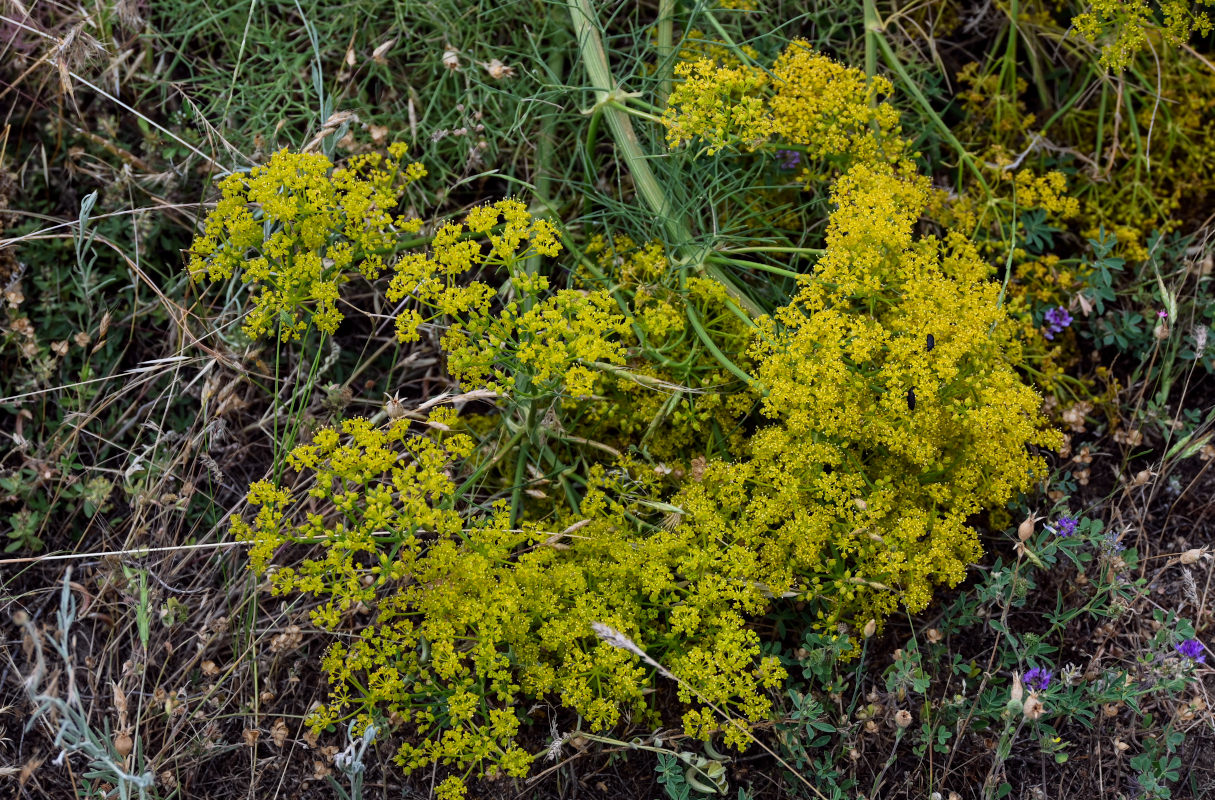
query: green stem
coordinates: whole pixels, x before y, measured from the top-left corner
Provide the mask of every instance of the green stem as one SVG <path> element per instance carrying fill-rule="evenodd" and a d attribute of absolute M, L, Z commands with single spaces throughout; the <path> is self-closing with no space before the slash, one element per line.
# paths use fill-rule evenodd
<path fill-rule="evenodd" d="M 464 495 L 464 493 L 490 469 L 515 448 L 521 441 L 526 433 L 526 428 L 521 428 L 515 431 L 509 440 L 499 448 L 493 458 L 489 460 L 476 469 L 451 495 L 441 503 L 440 508 L 445 510 L 453 507 L 456 500 Z"/>
<path fill-rule="evenodd" d="M 721 365 L 730 372 L 741 379 L 749 387 L 758 388 L 758 382 L 726 356 L 717 346 L 701 322 L 699 313 L 693 304 L 685 300 L 685 304 L 687 316 L 694 330 L 706 348 Z M 686 299 L 686 267 L 680 269 L 680 287 L 685 293 Z"/>
<path fill-rule="evenodd" d="M 821 248 L 786 247 L 782 246 L 754 246 L 750 247 L 734 248 L 718 251 L 725 254 L 760 252 L 789 253 L 815 255 L 819 256 L 824 255 L 827 251 Z"/>
<path fill-rule="evenodd" d="M 656 49 L 658 57 L 658 69 L 661 76 L 657 93 L 659 104 L 665 106 L 671 91 L 672 81 L 672 57 L 674 50 L 673 44 L 674 0 L 659 0 L 659 6 L 657 24 L 657 38 Z"/>
<path fill-rule="evenodd" d="M 916 101 L 922 111 L 937 129 L 942 138 L 952 146 L 961 160 L 973 173 L 989 198 L 993 194 L 985 178 L 972 157 L 932 106 L 905 68 L 882 33 L 879 31 L 874 33 L 877 45 L 890 68 L 899 76 L 905 88 Z"/>
<path fill-rule="evenodd" d="M 597 18 L 591 0 L 566 0 L 589 82 L 596 95 L 597 112 L 606 118 L 622 160 L 632 176 L 637 193 L 652 213 L 660 219 L 670 239 L 677 260 L 692 259 L 697 267 L 722 284 L 728 293 L 753 316 L 763 315 L 762 307 L 738 288 L 721 269 L 689 254 L 693 237 L 685 222 L 676 215 L 649 164 L 649 156 L 644 152 L 627 113 L 615 106 L 613 92 L 616 88 L 601 37 L 597 28 Z"/>
<path fill-rule="evenodd" d="M 719 254 L 710 254 L 705 258 L 716 261 L 747 269 L 754 269 L 795 279 L 803 279 L 807 277 L 805 274 L 758 262 L 730 258 Z"/>
<path fill-rule="evenodd" d="M 881 34 L 883 29 L 881 21 L 876 8 L 876 0 L 864 0 L 863 7 L 863 15 L 865 46 L 865 72 L 870 81 L 877 76 L 877 44 L 876 40 Z M 871 100 L 876 104 L 876 95 Z"/>
<path fill-rule="evenodd" d="M 611 101 L 607 105 L 612 108 L 619 110 L 627 114 L 658 124 L 662 124 L 662 117 L 658 114 L 638 109 L 617 101 Z M 650 104 L 643 104 L 653 108 Z"/>
<path fill-rule="evenodd" d="M 525 426 L 520 430 L 525 434 L 519 445 L 513 486 L 512 490 L 509 523 L 511 528 L 517 527 L 517 521 L 522 505 L 522 494 L 526 476 L 526 468 L 532 437 L 534 432 L 537 403 L 533 398 L 529 403 Z"/>

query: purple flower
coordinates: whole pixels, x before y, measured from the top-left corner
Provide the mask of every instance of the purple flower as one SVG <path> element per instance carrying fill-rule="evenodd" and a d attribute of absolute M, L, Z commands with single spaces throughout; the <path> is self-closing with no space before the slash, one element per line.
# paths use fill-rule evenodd
<path fill-rule="evenodd" d="M 1200 641 L 1196 639 L 1184 640 L 1176 646 L 1176 650 L 1184 657 L 1191 659 L 1198 663 L 1204 663 L 1205 659 L 1204 647 Z"/>
<path fill-rule="evenodd" d="M 1056 523 L 1056 529 L 1058 536 L 1064 538 L 1069 537 L 1076 533 L 1078 522 L 1076 518 L 1069 516 L 1062 516 Z"/>
<path fill-rule="evenodd" d="M 1040 691 L 1046 690 L 1049 686 L 1052 680 L 1053 675 L 1052 671 L 1038 667 L 1034 667 L 1026 672 L 1023 678 L 1024 684 L 1033 690 Z"/>
<path fill-rule="evenodd" d="M 1168 312 L 1165 310 L 1161 310 L 1157 312 L 1157 317 L 1162 320 L 1168 318 Z"/>
<path fill-rule="evenodd" d="M 1043 334 L 1046 339 L 1053 340 L 1055 334 L 1060 333 L 1073 322 L 1073 318 L 1063 306 L 1056 307 L 1045 312 L 1045 321 L 1047 325 L 1047 329 Z"/>
<path fill-rule="evenodd" d="M 781 160 L 779 165 L 782 170 L 793 170 L 800 164 L 801 156 L 800 152 L 793 150 L 778 150 L 775 155 Z"/>

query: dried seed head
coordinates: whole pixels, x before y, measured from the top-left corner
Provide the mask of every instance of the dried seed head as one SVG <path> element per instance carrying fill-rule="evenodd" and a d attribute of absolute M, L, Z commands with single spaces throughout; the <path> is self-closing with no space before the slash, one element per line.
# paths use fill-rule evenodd
<path fill-rule="evenodd" d="M 1021 702 L 1024 694 L 1023 685 L 1021 680 L 1021 676 L 1019 672 L 1014 672 L 1013 679 L 1013 684 L 1010 691 L 1010 702 L 1019 703 Z"/>
<path fill-rule="evenodd" d="M 392 38 L 387 41 L 382 43 L 375 48 L 372 53 L 372 61 L 379 65 L 387 65 L 387 60 L 386 55 L 391 48 L 395 45 L 396 39 Z"/>
<path fill-rule="evenodd" d="M 1196 563 L 1207 553 L 1207 547 L 1201 548 L 1193 548 L 1182 553 L 1179 559 L 1181 564 L 1186 565 L 1192 565 Z"/>
<path fill-rule="evenodd" d="M 1042 717 L 1046 710 L 1044 705 L 1036 694 L 1031 694 L 1024 704 L 1023 709 L 1023 713 L 1026 719 L 1032 720 L 1036 720 Z"/>
<path fill-rule="evenodd" d="M 943 634 L 939 629 L 931 628 L 926 631 L 926 637 L 930 643 L 937 644 L 943 640 Z"/>
<path fill-rule="evenodd" d="M 1162 322 L 1156 326 L 1153 332 L 1154 337 L 1158 340 L 1162 341 L 1168 338 L 1170 334 L 1170 326 L 1166 323 Z"/>
<path fill-rule="evenodd" d="M 133 748 L 133 741 L 131 736 L 125 732 L 120 732 L 114 737 L 113 744 L 114 750 L 123 758 L 129 755 Z"/>
<path fill-rule="evenodd" d="M 491 78 L 495 80 L 502 80 L 508 78 L 513 77 L 515 73 L 514 68 L 506 65 L 498 59 L 494 59 L 482 65 Z"/>
<path fill-rule="evenodd" d="M 1036 518 L 1032 514 L 1019 525 L 1017 532 L 1018 538 L 1023 542 L 1027 541 L 1033 534 Z"/>
<path fill-rule="evenodd" d="M 393 420 L 399 419 L 405 416 L 406 410 L 402 401 L 395 395 L 385 395 L 386 398 L 384 406 L 384 410 L 388 417 Z"/>
<path fill-rule="evenodd" d="M 904 709 L 900 709 L 895 715 L 895 722 L 899 729 L 904 729 L 911 725 L 913 719 L 911 713 Z"/>
<path fill-rule="evenodd" d="M 448 69 L 454 71 L 459 69 L 461 65 L 459 57 L 459 52 L 455 49 L 449 46 L 444 52 L 442 58 L 443 65 Z"/>

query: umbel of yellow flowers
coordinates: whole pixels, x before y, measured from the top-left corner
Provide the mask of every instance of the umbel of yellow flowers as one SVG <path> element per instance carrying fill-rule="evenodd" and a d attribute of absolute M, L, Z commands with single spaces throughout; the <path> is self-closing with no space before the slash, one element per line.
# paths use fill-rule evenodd
<path fill-rule="evenodd" d="M 487 508 L 460 496 L 460 475 L 486 459 L 450 408 L 433 411 L 424 435 L 400 419 L 383 428 L 352 419 L 291 451 L 292 487 L 261 481 L 250 488 L 254 520 L 232 519 L 235 536 L 253 543 L 251 565 L 262 571 L 284 546 L 305 555 L 272 575 L 276 592 L 304 591 L 322 599 L 312 618 L 324 628 L 339 629 L 355 607 L 374 609 L 374 620 L 331 646 L 324 659 L 332 696 L 310 719 L 318 729 L 347 719 L 398 722 L 406 736 L 396 758 L 407 772 L 439 762 L 458 772 L 440 785 L 440 797 L 459 798 L 467 775 L 525 775 L 534 757 L 518 745 L 519 709 L 544 696 L 577 713 L 591 730 L 659 719 L 646 698 L 656 676 L 631 653 L 595 638 L 591 624 L 602 623 L 632 640 L 677 677 L 687 733 L 745 747 L 745 722 L 765 720 L 784 672 L 747 624 L 790 593 L 806 603 L 824 632 L 881 619 L 898 605 L 922 610 L 937 585 L 958 583 L 980 549 L 967 517 L 1027 489 L 1044 468 L 1026 446 L 1058 444 L 1038 412 L 1039 400 L 1013 370 L 1021 355 L 985 263 L 961 233 L 916 234 L 931 188 L 911 164 L 894 109 L 876 99 L 890 88 L 794 43 L 770 71 L 706 60 L 685 65 L 665 119 L 673 146 L 700 139 L 715 151 L 801 148 L 805 180 L 826 175 L 834 181 L 825 250 L 788 306 L 729 334 L 741 338 L 756 382 L 733 416 L 758 403 L 754 433 L 733 435 L 733 459 L 703 463 L 713 426 L 679 423 L 685 478 L 670 481 L 628 455 L 585 460 L 580 503 L 531 497 L 522 511 L 501 500 Z M 512 399 L 562 404 L 566 420 L 603 422 L 596 407 L 624 408 L 613 387 L 637 335 L 675 344 L 683 327 L 659 282 L 665 261 L 657 247 L 628 244 L 615 289 L 632 299 L 630 316 L 605 291 L 551 290 L 527 263 L 560 250 L 554 229 L 514 201 L 501 201 L 438 229 L 428 249 L 397 260 L 389 297 L 411 304 L 398 320 L 398 336 L 409 341 L 423 322 L 445 321 L 449 367 L 467 389 L 489 387 Z M 387 214 L 400 165 L 331 173 L 320 160 L 280 154 L 266 171 L 225 181 L 225 197 L 192 254 L 191 269 L 222 279 L 239 267 L 263 288 L 254 310 L 255 332 L 285 314 L 284 332 L 297 333 L 313 300 L 317 327 L 334 322 L 325 285 L 339 284 L 338 256 L 374 276 L 395 232 L 417 227 Z M 351 226 L 352 208 L 369 196 L 373 226 Z M 652 432 L 631 422 L 615 428 L 621 446 Z M 660 365 L 628 364 L 635 374 L 663 375 Z M 724 296 L 701 290 L 695 302 L 724 303 Z M 494 269 L 510 289 L 481 282 Z M 673 350 L 668 364 L 693 358 Z M 602 239 L 586 250 L 602 255 Z"/>

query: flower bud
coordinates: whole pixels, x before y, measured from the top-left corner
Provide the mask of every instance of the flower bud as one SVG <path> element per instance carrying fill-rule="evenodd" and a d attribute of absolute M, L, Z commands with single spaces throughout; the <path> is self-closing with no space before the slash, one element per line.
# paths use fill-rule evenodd
<path fill-rule="evenodd" d="M 870 619 L 865 625 L 862 632 L 863 638 L 868 639 L 874 635 L 876 631 L 876 623 L 875 619 Z"/>

